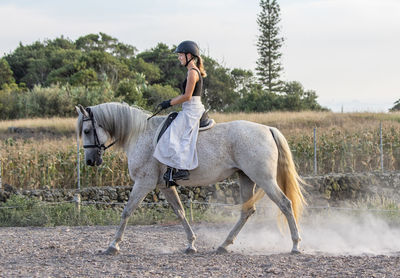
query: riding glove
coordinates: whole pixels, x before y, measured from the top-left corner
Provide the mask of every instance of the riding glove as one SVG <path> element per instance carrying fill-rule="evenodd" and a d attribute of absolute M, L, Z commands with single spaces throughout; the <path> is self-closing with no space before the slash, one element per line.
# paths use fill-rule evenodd
<path fill-rule="evenodd" d="M 166 109 L 172 106 L 170 102 L 172 100 L 166 100 L 164 101 L 157 106 L 161 107 L 162 109 Z"/>

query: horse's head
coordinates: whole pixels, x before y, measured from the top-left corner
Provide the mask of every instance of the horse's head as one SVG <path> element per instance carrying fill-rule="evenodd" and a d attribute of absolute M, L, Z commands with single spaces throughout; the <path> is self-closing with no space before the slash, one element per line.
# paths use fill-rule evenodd
<path fill-rule="evenodd" d="M 102 162 L 102 156 L 105 150 L 115 144 L 117 147 L 121 147 L 126 150 L 135 144 L 138 138 L 147 127 L 147 119 L 149 115 L 140 109 L 124 104 L 113 102 L 98 105 L 85 108 L 81 105 L 75 106 L 79 115 L 77 123 L 77 130 L 83 141 L 83 147 L 85 151 L 85 160 L 87 164 L 91 166 L 100 165 Z M 109 146 L 104 146 L 108 140 L 115 140 Z"/>
<path fill-rule="evenodd" d="M 90 107 L 85 108 L 79 104 L 76 108 L 79 115 L 78 120 L 78 125 L 77 129 L 79 134 L 82 138 L 85 157 L 86 164 L 92 166 L 99 166 L 102 162 L 102 156 L 104 152 L 110 145 L 107 148 L 105 145 L 110 136 L 106 130 L 96 120 L 93 112 Z"/>

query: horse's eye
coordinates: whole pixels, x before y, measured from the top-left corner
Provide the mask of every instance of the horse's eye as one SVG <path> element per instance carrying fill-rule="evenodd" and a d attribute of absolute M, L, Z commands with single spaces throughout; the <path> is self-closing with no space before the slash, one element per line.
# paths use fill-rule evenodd
<path fill-rule="evenodd" d="M 90 132 L 90 129 L 84 129 L 84 133 L 87 134 L 91 133 Z"/>

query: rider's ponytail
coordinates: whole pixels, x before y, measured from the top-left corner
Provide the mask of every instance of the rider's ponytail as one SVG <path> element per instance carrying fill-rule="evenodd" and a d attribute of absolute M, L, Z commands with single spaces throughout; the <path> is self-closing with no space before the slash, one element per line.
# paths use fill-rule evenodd
<path fill-rule="evenodd" d="M 202 77 L 206 77 L 207 75 L 204 67 L 202 58 L 199 56 L 198 55 L 196 65 L 200 71 Z"/>

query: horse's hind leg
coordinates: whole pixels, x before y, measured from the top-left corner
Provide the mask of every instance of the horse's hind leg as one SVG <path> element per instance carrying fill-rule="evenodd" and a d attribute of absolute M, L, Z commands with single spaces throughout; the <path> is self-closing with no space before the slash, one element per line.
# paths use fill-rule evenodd
<path fill-rule="evenodd" d="M 232 244 L 250 216 L 256 211 L 255 205 L 253 203 L 250 207 L 243 206 L 240 217 L 238 221 L 233 228 L 221 246 L 218 247 L 217 252 L 219 254 L 227 252 L 227 247 Z M 244 203 L 250 199 L 254 194 L 255 183 L 251 180 L 242 172 L 239 175 L 240 188 L 241 198 L 242 203 Z"/>
<path fill-rule="evenodd" d="M 111 243 L 108 248 L 104 253 L 107 254 L 113 255 L 118 253 L 120 248 L 119 249 L 119 244 L 122 240 L 125 229 L 128 222 L 128 219 L 132 213 L 139 205 L 148 193 L 153 190 L 155 186 L 148 185 L 139 183 L 141 182 L 136 182 L 132 188 L 128 202 L 125 207 L 123 211 L 120 224 L 113 241 Z"/>
<path fill-rule="evenodd" d="M 281 211 L 285 216 L 287 220 L 291 234 L 291 236 L 293 243 L 292 253 L 300 253 L 299 248 L 299 243 L 301 239 L 299 235 L 298 227 L 294 215 L 291 202 L 280 189 L 275 179 L 269 179 L 267 182 L 257 183 L 266 193 L 271 200 L 278 206 Z"/>
<path fill-rule="evenodd" d="M 196 238 L 195 234 L 194 233 L 185 216 L 185 211 L 183 207 L 175 187 L 174 185 L 173 187 L 160 189 L 165 196 L 167 200 L 171 205 L 175 213 L 181 221 L 186 233 L 188 241 L 188 246 L 185 252 L 186 253 L 193 253 L 197 252 L 196 248 L 194 246 L 194 242 Z"/>

